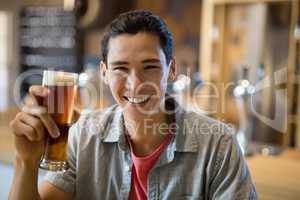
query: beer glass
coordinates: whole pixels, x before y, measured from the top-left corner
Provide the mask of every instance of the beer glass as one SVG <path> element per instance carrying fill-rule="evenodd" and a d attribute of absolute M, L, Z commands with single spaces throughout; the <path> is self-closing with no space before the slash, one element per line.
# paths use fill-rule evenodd
<path fill-rule="evenodd" d="M 58 71 L 44 71 L 43 76 L 43 86 L 48 88 L 49 92 L 48 96 L 42 99 L 42 105 L 46 107 L 48 112 L 55 122 L 60 132 L 60 136 L 57 138 L 52 138 L 48 133 L 46 136 L 45 152 L 41 160 L 40 164 L 40 168 L 47 170 L 54 171 L 64 171 L 68 169 L 67 156 L 67 150 L 68 130 L 71 125 L 73 112 L 74 103 L 77 91 L 77 86 L 78 74 L 74 73 Z"/>

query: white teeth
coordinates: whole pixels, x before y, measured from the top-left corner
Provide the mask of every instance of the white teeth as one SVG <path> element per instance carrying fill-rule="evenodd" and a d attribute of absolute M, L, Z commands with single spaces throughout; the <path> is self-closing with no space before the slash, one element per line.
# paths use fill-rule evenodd
<path fill-rule="evenodd" d="M 136 103 L 134 104 L 142 103 L 146 101 L 151 97 L 149 96 L 145 96 L 147 97 L 137 98 L 133 98 L 127 97 L 130 103 Z"/>

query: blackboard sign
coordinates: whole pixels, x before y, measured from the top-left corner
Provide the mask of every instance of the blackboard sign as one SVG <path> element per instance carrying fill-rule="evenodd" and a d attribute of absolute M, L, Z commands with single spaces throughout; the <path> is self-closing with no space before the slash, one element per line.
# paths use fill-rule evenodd
<path fill-rule="evenodd" d="M 21 73 L 26 74 L 26 76 L 22 85 L 22 92 L 23 94 L 27 93 L 28 87 L 34 84 L 41 84 L 42 77 L 41 75 L 43 70 L 47 69 L 74 72 L 80 72 L 82 69 L 82 38 L 80 32 L 76 26 L 77 24 L 76 13 L 72 11 L 66 11 L 59 7 L 26 7 L 21 9 L 20 18 L 20 34 L 19 38 L 21 58 Z"/>

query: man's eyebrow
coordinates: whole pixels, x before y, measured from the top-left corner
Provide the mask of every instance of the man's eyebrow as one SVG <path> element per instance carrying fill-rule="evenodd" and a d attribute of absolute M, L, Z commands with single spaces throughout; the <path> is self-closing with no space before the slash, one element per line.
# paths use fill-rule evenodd
<path fill-rule="evenodd" d="M 160 63 L 160 60 L 155 58 L 149 58 L 151 59 L 146 59 L 141 62 L 143 63 Z"/>
<path fill-rule="evenodd" d="M 146 63 L 160 63 L 160 60 L 155 58 L 148 58 L 150 59 L 146 59 L 141 62 L 145 64 Z M 130 63 L 126 61 L 114 61 L 109 63 L 111 65 L 127 65 Z"/>
<path fill-rule="evenodd" d="M 128 65 L 129 63 L 125 61 L 114 61 L 109 63 L 112 65 Z"/>

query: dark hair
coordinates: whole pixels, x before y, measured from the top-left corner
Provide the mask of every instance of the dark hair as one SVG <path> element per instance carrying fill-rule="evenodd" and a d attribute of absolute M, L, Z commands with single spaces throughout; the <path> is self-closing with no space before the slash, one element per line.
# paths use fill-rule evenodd
<path fill-rule="evenodd" d="M 102 57 L 102 61 L 106 63 L 107 62 L 108 46 L 110 38 L 112 38 L 124 33 L 131 34 L 136 34 L 140 32 L 144 32 L 151 33 L 159 37 L 161 47 L 165 55 L 167 63 L 171 61 L 173 54 L 173 38 L 171 33 L 164 22 L 161 18 L 148 11 L 140 10 L 135 10 L 137 11 L 132 11 L 121 14 L 116 18 L 107 26 L 101 43 Z"/>

